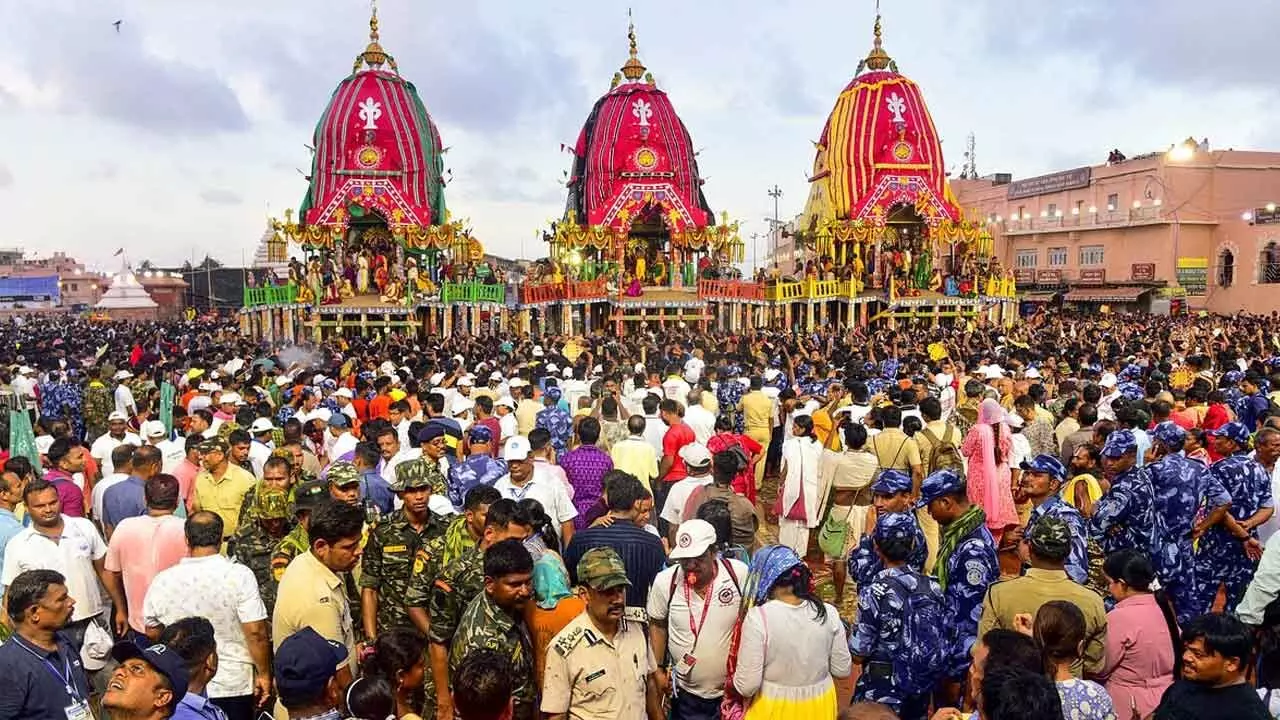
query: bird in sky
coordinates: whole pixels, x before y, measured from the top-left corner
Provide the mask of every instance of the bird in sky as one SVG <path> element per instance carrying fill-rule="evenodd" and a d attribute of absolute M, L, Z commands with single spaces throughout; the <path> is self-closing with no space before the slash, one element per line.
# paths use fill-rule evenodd
<path fill-rule="evenodd" d="M 122 22 L 122 20 L 118 20 L 112 23 L 117 33 L 120 33 Z"/>

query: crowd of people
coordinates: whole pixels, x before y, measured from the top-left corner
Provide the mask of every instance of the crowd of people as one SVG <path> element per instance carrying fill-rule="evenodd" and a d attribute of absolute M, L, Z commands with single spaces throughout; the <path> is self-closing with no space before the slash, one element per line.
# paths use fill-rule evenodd
<path fill-rule="evenodd" d="M 13 427 L 0 431 L 0 633 L 0 718 L 124 718 L 589 719 L 1028 718 L 1280 718 L 1280 518 L 1273 517 L 1280 459 L 1280 349 L 1274 316 L 1085 318 L 1041 313 L 1006 329 L 985 324 L 700 333 L 683 326 L 572 338 L 489 335 L 343 337 L 317 345 L 273 346 L 214 321 L 135 326 L 65 320 L 0 324 L 0 397 Z"/>

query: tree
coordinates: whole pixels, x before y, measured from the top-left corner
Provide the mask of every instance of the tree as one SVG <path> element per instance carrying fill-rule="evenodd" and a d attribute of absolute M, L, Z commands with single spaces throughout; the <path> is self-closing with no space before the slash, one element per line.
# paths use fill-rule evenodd
<path fill-rule="evenodd" d="M 148 271 L 155 270 L 156 268 L 155 264 L 149 260 L 145 260 L 138 264 L 136 271 Z"/>
<path fill-rule="evenodd" d="M 222 263 L 206 253 L 205 259 L 196 267 L 200 270 L 208 270 L 217 269 L 223 267 Z"/>

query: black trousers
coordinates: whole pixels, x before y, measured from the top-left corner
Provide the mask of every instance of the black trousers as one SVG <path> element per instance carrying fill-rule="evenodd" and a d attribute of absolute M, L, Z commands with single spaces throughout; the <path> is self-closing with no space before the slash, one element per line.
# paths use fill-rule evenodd
<path fill-rule="evenodd" d="M 666 482 L 658 480 L 653 483 L 653 496 L 654 504 L 653 517 L 654 523 L 663 537 L 668 537 L 669 533 L 669 522 L 660 517 L 673 483 Z"/>
<path fill-rule="evenodd" d="M 229 720 L 254 720 L 254 695 L 250 695 L 210 699 L 210 702 L 222 710 Z"/>
<path fill-rule="evenodd" d="M 673 699 L 671 706 L 670 720 L 721 720 L 720 710 L 723 698 L 705 699 L 687 692 L 680 692 Z"/>

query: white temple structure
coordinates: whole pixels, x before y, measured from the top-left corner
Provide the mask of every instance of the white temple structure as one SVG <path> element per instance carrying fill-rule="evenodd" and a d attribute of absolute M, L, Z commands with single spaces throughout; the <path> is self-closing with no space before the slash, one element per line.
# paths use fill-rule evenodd
<path fill-rule="evenodd" d="M 126 266 L 112 278 L 110 286 L 94 307 L 95 311 L 107 314 L 111 319 L 128 320 L 153 320 L 157 318 L 159 306 L 142 286 L 133 272 Z"/>

